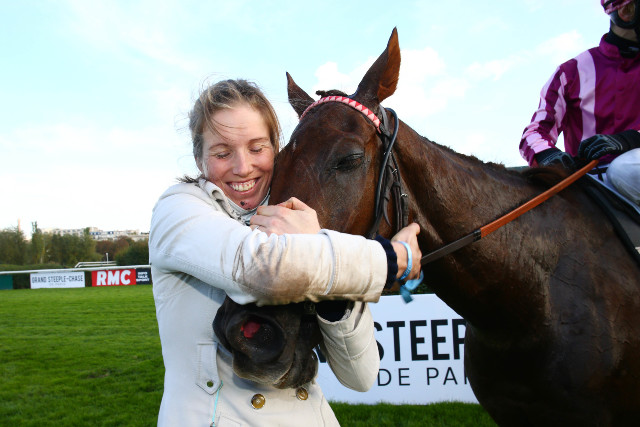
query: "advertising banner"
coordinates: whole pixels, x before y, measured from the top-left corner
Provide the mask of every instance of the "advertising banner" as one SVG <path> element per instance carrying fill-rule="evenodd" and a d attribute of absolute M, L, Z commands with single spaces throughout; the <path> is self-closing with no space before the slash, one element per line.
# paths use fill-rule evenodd
<path fill-rule="evenodd" d="M 49 272 L 45 273 L 30 273 L 30 286 L 32 289 L 45 288 L 79 288 L 85 286 L 85 277 L 84 272 Z"/>
<path fill-rule="evenodd" d="M 398 295 L 381 297 L 379 302 L 370 306 L 374 318 L 378 348 L 381 355 L 381 361 L 378 376 L 372 388 L 366 393 L 357 392 L 349 389 L 340 384 L 326 362 L 320 357 L 318 381 L 327 399 L 340 402 L 373 404 L 381 402 L 400 404 L 424 404 L 443 401 L 457 401 L 477 403 L 476 399 L 466 377 L 463 364 L 464 350 L 465 321 L 456 313 L 433 294 L 414 295 L 414 300 L 408 304 Z"/>
<path fill-rule="evenodd" d="M 105 286 L 121 286 L 136 285 L 137 282 L 136 269 L 111 269 L 109 270 L 104 270 L 92 271 L 92 287 Z"/>
<path fill-rule="evenodd" d="M 136 282 L 138 285 L 145 284 L 150 284 L 152 283 L 151 278 L 151 269 L 149 268 L 137 268 L 136 271 Z"/>

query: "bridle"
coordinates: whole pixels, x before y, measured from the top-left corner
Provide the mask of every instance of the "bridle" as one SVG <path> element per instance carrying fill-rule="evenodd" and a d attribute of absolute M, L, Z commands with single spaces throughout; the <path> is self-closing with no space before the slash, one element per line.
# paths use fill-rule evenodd
<path fill-rule="evenodd" d="M 383 154 L 376 190 L 374 209 L 374 221 L 365 237 L 372 238 L 378 234 L 380 224 L 383 217 L 390 226 L 391 224 L 387 214 L 387 207 L 390 200 L 394 201 L 395 214 L 394 223 L 395 230 L 393 234 L 408 225 L 408 195 L 402 191 L 402 187 L 398 165 L 393 152 L 393 147 L 397 138 L 399 127 L 399 121 L 396 112 L 390 108 L 386 110 L 380 105 L 380 118 L 365 106 L 349 97 L 335 95 L 321 98 L 307 107 L 300 117 L 300 121 L 312 109 L 317 106 L 329 102 L 335 102 L 342 103 L 362 113 L 374 126 L 382 142 Z M 391 113 L 394 119 L 393 132 L 390 131 L 390 126 L 386 111 Z"/>

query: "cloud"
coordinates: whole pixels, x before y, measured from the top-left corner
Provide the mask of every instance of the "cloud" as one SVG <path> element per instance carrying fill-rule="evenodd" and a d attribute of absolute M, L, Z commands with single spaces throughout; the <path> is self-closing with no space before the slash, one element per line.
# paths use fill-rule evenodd
<path fill-rule="evenodd" d="M 475 81 L 487 80 L 498 81 L 506 74 L 520 67 L 534 65 L 538 67 L 544 64 L 558 65 L 574 57 L 588 48 L 581 34 L 574 30 L 553 37 L 542 42 L 530 50 L 524 50 L 515 54 L 510 55 L 504 58 L 490 60 L 485 62 L 474 61 L 466 70 L 466 74 Z"/>
<path fill-rule="evenodd" d="M 405 117 L 424 117 L 446 109 L 449 99 L 463 97 L 469 86 L 468 81 L 464 78 L 449 75 L 445 62 L 434 48 L 427 47 L 419 50 L 406 49 L 401 51 L 402 58 L 399 83 L 396 92 L 389 99 L 384 101 L 384 105 L 393 105 L 397 112 Z M 338 89 L 348 93 L 353 93 L 364 75 L 376 58 L 370 57 L 365 62 L 346 72 L 340 71 L 336 62 L 328 62 L 318 67 L 315 72 L 317 80 L 313 90 L 324 89 Z"/>
<path fill-rule="evenodd" d="M 202 59 L 185 55 L 179 45 L 181 40 L 179 22 L 191 22 L 178 3 L 167 0 L 160 3 L 149 1 L 126 3 L 107 1 L 103 2 L 97 1 L 68 0 L 67 27 L 75 36 L 77 40 L 88 44 L 94 49 L 107 51 L 112 55 L 132 61 L 143 63 L 135 58 L 139 55 L 146 59 L 151 59 L 180 69 L 193 75 L 201 75 L 204 68 Z"/>
<path fill-rule="evenodd" d="M 314 73 L 317 83 L 312 87 L 312 97 L 317 90 L 324 90 L 335 89 L 340 90 L 349 94 L 355 92 L 360 81 L 367 70 L 376 59 L 372 57 L 367 59 L 364 63 L 347 73 L 340 72 L 338 69 L 338 64 L 330 61 L 318 67 Z"/>
<path fill-rule="evenodd" d="M 576 30 L 572 30 L 572 31 L 558 35 L 539 44 L 535 49 L 532 56 L 536 58 L 546 58 L 551 62 L 558 65 L 576 56 L 581 52 L 590 47 L 586 43 L 582 35 Z"/>
<path fill-rule="evenodd" d="M 466 73 L 469 77 L 476 81 L 485 80 L 490 80 L 497 81 L 506 73 L 520 64 L 524 62 L 523 56 L 512 56 L 508 58 L 493 60 L 484 63 L 476 62 L 473 63 L 467 68 Z"/>

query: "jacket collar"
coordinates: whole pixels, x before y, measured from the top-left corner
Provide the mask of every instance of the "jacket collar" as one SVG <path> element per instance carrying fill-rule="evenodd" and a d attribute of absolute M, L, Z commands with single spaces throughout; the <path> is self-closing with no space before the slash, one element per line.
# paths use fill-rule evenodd
<path fill-rule="evenodd" d="M 243 209 L 230 200 L 219 187 L 204 178 L 200 178 L 198 181 L 198 186 L 204 191 L 223 208 L 228 215 L 234 219 L 246 225 L 249 225 L 250 218 L 256 213 L 257 207 L 250 210 Z M 270 193 L 269 191 L 265 197 L 259 205 L 260 206 L 268 204 Z"/>

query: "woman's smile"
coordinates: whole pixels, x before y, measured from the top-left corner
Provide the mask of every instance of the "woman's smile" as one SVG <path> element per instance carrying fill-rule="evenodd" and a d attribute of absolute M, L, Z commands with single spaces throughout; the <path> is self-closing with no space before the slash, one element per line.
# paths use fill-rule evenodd
<path fill-rule="evenodd" d="M 250 191 L 251 190 L 255 187 L 256 181 L 254 178 L 253 180 L 242 182 L 235 182 L 229 183 L 229 185 L 234 191 L 239 192 L 245 193 Z"/>

